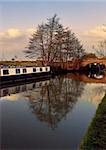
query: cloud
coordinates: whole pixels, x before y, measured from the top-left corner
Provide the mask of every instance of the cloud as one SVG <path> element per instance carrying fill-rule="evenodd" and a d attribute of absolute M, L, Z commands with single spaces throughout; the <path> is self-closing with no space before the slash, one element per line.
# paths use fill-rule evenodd
<path fill-rule="evenodd" d="M 0 43 L 5 44 L 5 47 L 7 43 L 10 44 L 13 42 L 20 43 L 20 46 L 24 40 L 25 42 L 26 40 L 26 44 L 29 39 L 29 35 L 30 37 L 36 30 L 32 28 L 29 28 L 24 30 L 16 28 L 11 28 L 9 29 L 8 29 L 5 31 L 0 32 Z"/>
<path fill-rule="evenodd" d="M 7 29 L 7 34 L 10 38 L 14 38 L 22 36 L 21 35 L 21 31 L 18 29 L 9 29 L 8 31 Z"/>
<path fill-rule="evenodd" d="M 8 58 L 12 58 L 15 55 L 17 55 L 21 57 L 23 56 L 24 58 L 24 54 L 23 51 L 28 44 L 29 38 L 33 33 L 36 30 L 32 28 L 24 29 L 24 30 L 16 28 L 10 28 L 4 31 L 0 32 L 0 53 L 4 53 L 5 56 L 8 60 Z M 1 55 L 0 57 L 2 57 Z"/>
<path fill-rule="evenodd" d="M 0 32 L 0 38 L 1 40 L 8 39 L 18 38 L 22 36 L 22 32 L 18 29 L 14 28 L 9 28 L 11 29 L 6 30 L 8 31 Z"/>
<path fill-rule="evenodd" d="M 6 39 L 12 39 L 10 40 L 19 38 L 23 37 L 27 37 L 32 34 L 34 34 L 32 33 L 36 30 L 32 28 L 31 28 L 24 30 L 23 30 L 16 28 L 11 28 L 5 31 L 1 32 L 0 33 L 0 38 L 1 40 Z"/>
<path fill-rule="evenodd" d="M 84 35 L 90 37 L 101 38 L 106 39 L 106 26 L 102 25 L 103 26 L 98 26 L 92 29 L 90 29 L 90 30 L 85 32 Z"/>

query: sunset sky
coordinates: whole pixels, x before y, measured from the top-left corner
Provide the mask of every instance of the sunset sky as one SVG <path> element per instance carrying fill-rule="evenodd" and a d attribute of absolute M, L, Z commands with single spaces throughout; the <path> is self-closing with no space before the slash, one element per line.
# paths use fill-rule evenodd
<path fill-rule="evenodd" d="M 105 39 L 106 39 L 106 32 L 103 32 L 103 29 L 106 29 L 106 1 L 92 1 L 94 2 L 84 0 L 88 2 L 80 1 L 71 1 L 60 0 L 56 1 L 56 0 L 50 2 L 50 0 L 46 1 L 24 1 L 20 1 L 16 0 L 18 1 L 0 1 L 0 22 L 1 20 L 0 27 L 0 60 L 4 58 L 4 59 L 9 60 L 15 56 L 16 55 L 20 60 L 25 59 L 25 55 L 23 51 L 28 44 L 28 40 L 31 35 L 36 29 L 37 25 L 43 23 L 41 22 L 46 22 L 46 19 L 53 16 L 56 13 L 60 19 L 60 21 L 65 27 L 69 27 L 76 35 L 84 46 L 87 52 L 94 52 L 93 48 L 92 50 L 92 45 L 94 45 L 99 41 Z"/>

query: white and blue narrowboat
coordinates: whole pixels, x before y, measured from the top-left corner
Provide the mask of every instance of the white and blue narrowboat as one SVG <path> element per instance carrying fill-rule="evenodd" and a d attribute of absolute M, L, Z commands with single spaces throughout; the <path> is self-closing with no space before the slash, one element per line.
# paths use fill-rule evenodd
<path fill-rule="evenodd" d="M 22 67 L 18 66 L 12 67 L 14 66 L 9 66 L 5 67 L 4 66 L 0 67 L 0 79 L 1 83 L 9 83 L 11 80 L 12 82 L 21 81 L 27 80 L 31 79 L 29 80 L 33 79 L 37 79 L 46 77 L 50 76 L 50 68 L 49 66 L 43 67 Z"/>

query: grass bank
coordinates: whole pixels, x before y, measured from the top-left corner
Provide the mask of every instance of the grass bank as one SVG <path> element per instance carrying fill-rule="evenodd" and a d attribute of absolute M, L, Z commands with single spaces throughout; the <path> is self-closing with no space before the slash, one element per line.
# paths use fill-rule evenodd
<path fill-rule="evenodd" d="M 106 93 L 102 101 L 99 105 L 95 115 L 88 129 L 87 133 L 84 138 L 81 144 L 79 149 L 82 150 L 106 150 Z"/>
<path fill-rule="evenodd" d="M 36 61 L 0 61 L 0 65 L 6 65 L 9 66 L 7 65 L 14 66 L 37 66 L 38 65 Z"/>

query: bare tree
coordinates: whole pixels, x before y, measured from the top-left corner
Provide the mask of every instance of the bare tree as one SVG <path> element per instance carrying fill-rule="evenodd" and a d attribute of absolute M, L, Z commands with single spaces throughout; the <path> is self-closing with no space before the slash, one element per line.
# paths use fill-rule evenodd
<path fill-rule="evenodd" d="M 43 62 L 47 61 L 48 62 L 52 62 L 57 60 L 60 61 L 64 61 L 64 59 L 71 58 L 81 58 L 83 54 L 84 50 L 80 44 L 80 43 L 77 38 L 76 38 L 74 33 L 73 33 L 67 28 L 63 28 L 62 24 L 59 23 L 59 18 L 57 18 L 57 15 L 55 15 L 51 18 L 47 19 L 47 23 L 39 25 L 38 26 L 37 31 L 33 34 L 31 39 L 29 41 L 28 50 L 25 51 L 25 53 L 29 55 L 26 56 L 33 58 L 32 57 L 40 56 L 42 58 Z"/>
<path fill-rule="evenodd" d="M 104 41 L 100 41 L 97 46 L 98 47 L 94 49 L 96 49 L 96 52 L 98 56 L 104 58 L 102 57 L 106 57 L 106 40 L 102 40 Z"/>
<path fill-rule="evenodd" d="M 95 50 L 98 56 L 103 58 L 106 57 L 106 39 L 99 41 L 97 46 L 95 47 L 94 45 L 93 47 Z M 103 32 L 106 32 L 106 25 L 104 23 L 103 28 Z"/>
<path fill-rule="evenodd" d="M 78 39 L 76 38 L 74 33 L 70 30 L 68 29 L 66 32 L 66 34 L 64 38 L 65 38 L 64 49 L 64 55 L 66 55 L 65 59 L 66 58 L 68 60 L 73 59 L 77 59 L 75 58 L 79 59 L 82 58 L 83 54 L 84 56 L 84 51 L 83 47 L 80 43 Z"/>

